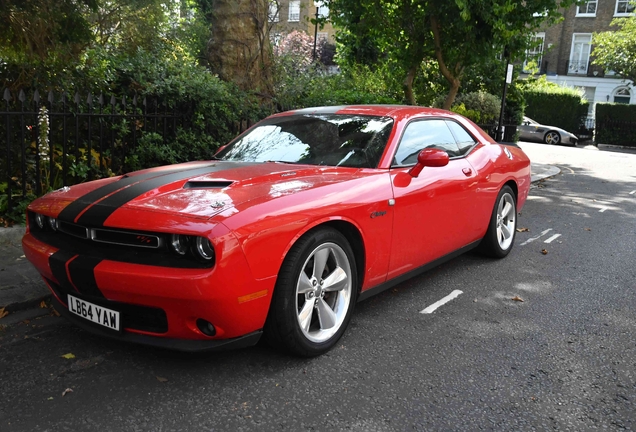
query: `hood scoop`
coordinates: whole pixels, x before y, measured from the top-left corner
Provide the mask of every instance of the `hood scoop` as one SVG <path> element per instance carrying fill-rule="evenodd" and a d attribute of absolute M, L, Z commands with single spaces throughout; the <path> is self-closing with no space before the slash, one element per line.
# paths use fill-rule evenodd
<path fill-rule="evenodd" d="M 185 189 L 221 189 L 230 186 L 234 181 L 189 181 L 182 187 Z"/>

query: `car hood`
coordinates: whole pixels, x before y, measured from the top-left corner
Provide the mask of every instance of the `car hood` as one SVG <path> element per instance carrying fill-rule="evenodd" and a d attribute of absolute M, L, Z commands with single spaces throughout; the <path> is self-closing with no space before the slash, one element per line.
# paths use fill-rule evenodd
<path fill-rule="evenodd" d="M 116 178 L 98 180 L 47 194 L 46 199 L 60 208 L 59 218 L 87 225 L 97 226 L 105 223 L 106 219 L 120 210 L 134 210 L 176 214 L 201 218 L 209 218 L 226 209 L 256 199 L 273 199 L 353 178 L 359 170 L 352 168 L 285 164 L 276 162 L 248 163 L 217 161 L 208 161 L 175 165 L 140 171 Z"/>

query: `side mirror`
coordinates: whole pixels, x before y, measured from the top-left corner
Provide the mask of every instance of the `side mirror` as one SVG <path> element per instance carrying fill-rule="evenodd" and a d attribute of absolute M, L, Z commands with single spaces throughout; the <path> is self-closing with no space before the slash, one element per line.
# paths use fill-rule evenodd
<path fill-rule="evenodd" d="M 411 176 L 415 178 L 419 176 L 424 167 L 441 167 L 446 166 L 449 162 L 449 157 L 446 151 L 432 148 L 428 148 L 421 151 L 418 155 L 418 162 L 408 172 Z"/>

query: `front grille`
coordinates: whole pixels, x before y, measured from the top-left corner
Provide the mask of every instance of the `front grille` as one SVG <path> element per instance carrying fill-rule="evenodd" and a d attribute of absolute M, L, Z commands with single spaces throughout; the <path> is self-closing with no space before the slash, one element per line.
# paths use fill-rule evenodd
<path fill-rule="evenodd" d="M 85 227 L 81 226 L 71 223 L 58 220 L 57 223 L 57 227 L 59 231 L 72 236 L 84 239 L 87 239 L 89 236 L 89 230 Z"/>
<path fill-rule="evenodd" d="M 168 330 L 168 325 L 166 313 L 163 309 L 151 307 L 136 305 L 96 298 L 79 294 L 77 292 L 66 289 L 49 279 L 45 279 L 60 300 L 66 303 L 69 294 L 82 299 L 101 306 L 121 312 L 121 321 L 123 328 L 150 332 L 153 333 L 166 333 Z"/>
<path fill-rule="evenodd" d="M 161 240 L 159 236 L 145 233 L 140 233 L 128 232 L 104 229 L 89 229 L 90 236 L 93 241 L 104 243 L 120 245 L 150 248 L 159 248 L 161 245 Z"/>
<path fill-rule="evenodd" d="M 157 249 L 163 245 L 162 238 L 158 235 L 148 233 L 117 230 L 98 228 L 89 228 L 72 223 L 58 220 L 57 227 L 60 232 L 82 239 L 89 239 L 97 242 L 118 245 Z"/>

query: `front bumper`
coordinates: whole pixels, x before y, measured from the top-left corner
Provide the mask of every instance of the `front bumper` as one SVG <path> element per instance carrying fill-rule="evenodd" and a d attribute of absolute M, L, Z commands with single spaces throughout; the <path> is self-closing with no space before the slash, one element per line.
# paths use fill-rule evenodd
<path fill-rule="evenodd" d="M 22 242 L 25 255 L 41 274 L 54 295 L 55 308 L 77 325 L 93 333 L 126 341 L 186 351 L 210 351 L 252 345 L 258 341 L 269 309 L 275 278 L 260 280 L 254 279 L 240 247 L 229 239 L 225 239 L 223 258 L 212 268 L 173 268 L 95 258 L 89 254 L 62 250 L 41 241 L 31 233 L 26 233 Z M 122 315 L 122 331 L 118 333 L 90 322 L 69 312 L 67 308 L 67 294 L 119 311 Z M 216 330 L 215 336 L 206 336 L 197 326 L 197 319 L 203 319 L 213 324 Z"/>

